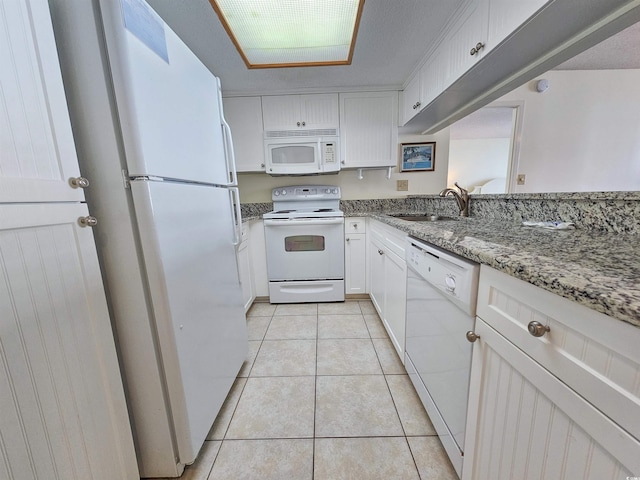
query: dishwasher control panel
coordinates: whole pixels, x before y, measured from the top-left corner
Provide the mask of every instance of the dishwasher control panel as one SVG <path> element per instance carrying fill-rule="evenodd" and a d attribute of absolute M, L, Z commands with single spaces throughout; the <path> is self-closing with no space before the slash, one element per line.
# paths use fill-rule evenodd
<path fill-rule="evenodd" d="M 479 264 L 416 239 L 409 237 L 406 252 L 407 266 L 425 280 L 442 292 L 455 299 L 466 307 L 470 306 L 475 307 L 477 296 L 477 289 L 479 273 Z"/>

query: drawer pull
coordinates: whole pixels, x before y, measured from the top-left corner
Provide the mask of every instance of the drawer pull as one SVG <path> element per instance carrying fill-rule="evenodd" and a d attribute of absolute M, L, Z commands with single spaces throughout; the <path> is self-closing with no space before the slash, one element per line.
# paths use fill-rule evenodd
<path fill-rule="evenodd" d="M 466 334 L 466 339 L 471 343 L 473 343 L 481 337 L 474 332 L 472 331 L 467 331 Z"/>
<path fill-rule="evenodd" d="M 550 327 L 548 325 L 544 325 L 539 322 L 535 321 L 531 321 L 528 325 L 528 330 L 531 335 L 535 337 L 541 337 L 546 333 L 550 331 Z"/>

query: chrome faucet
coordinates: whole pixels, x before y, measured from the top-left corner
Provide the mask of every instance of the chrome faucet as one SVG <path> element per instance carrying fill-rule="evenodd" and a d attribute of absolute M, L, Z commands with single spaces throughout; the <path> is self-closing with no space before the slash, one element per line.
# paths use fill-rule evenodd
<path fill-rule="evenodd" d="M 448 195 L 454 196 L 460 210 L 460 216 L 465 217 L 469 217 L 469 192 L 465 189 L 459 186 L 457 182 L 453 184 L 458 188 L 459 192 L 454 189 L 450 188 L 446 188 L 441 191 L 439 195 L 442 197 L 446 197 Z"/>

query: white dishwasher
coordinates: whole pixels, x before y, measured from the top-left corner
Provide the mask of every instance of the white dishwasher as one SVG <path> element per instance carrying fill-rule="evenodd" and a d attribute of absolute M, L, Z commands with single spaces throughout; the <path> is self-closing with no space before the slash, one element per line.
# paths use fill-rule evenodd
<path fill-rule="evenodd" d="M 472 346 L 467 340 L 465 334 L 474 328 L 479 270 L 478 264 L 409 236 L 406 251 L 407 269 L 407 292 L 405 366 L 457 473 L 461 475 Z"/>

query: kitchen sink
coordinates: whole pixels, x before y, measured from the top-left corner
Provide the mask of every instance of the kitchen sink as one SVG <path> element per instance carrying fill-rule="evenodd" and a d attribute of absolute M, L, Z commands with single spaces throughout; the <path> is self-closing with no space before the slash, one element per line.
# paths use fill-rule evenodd
<path fill-rule="evenodd" d="M 448 221 L 457 220 L 457 217 L 452 217 L 436 215 L 422 215 L 400 214 L 391 214 L 390 217 L 396 218 L 408 221 L 419 222 L 425 222 Z"/>

